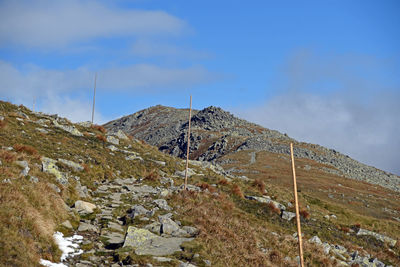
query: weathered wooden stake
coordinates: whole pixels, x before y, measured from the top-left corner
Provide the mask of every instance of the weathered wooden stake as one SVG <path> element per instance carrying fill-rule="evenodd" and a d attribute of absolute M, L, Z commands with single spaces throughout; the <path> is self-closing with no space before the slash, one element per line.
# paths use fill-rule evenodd
<path fill-rule="evenodd" d="M 185 177 L 184 190 L 187 190 L 187 185 L 188 167 L 189 156 L 190 140 L 190 133 L 191 119 L 192 101 L 192 96 L 190 96 L 190 104 L 188 126 L 187 143 L 187 149 L 186 162 Z"/>
<path fill-rule="evenodd" d="M 95 102 L 96 88 L 97 72 L 95 74 L 94 89 L 93 101 L 92 114 L 91 124 L 93 125 L 94 118 Z"/>
<path fill-rule="evenodd" d="M 300 221 L 299 208 L 298 203 L 297 186 L 295 169 L 294 158 L 293 147 L 293 143 L 290 143 L 291 160 L 292 164 L 293 182 L 294 188 L 295 204 L 296 216 L 297 226 L 298 236 L 300 260 L 301 267 L 304 267 L 303 251 L 302 242 L 302 238 Z"/>

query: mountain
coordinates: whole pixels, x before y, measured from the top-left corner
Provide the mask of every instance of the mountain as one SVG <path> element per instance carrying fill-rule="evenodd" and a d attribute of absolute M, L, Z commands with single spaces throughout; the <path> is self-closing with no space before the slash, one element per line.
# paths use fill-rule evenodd
<path fill-rule="evenodd" d="M 75 124 L 57 115 L 33 112 L 26 107 L 0 101 L 0 266 L 188 266 L 298 266 L 298 253 L 290 161 L 287 152 L 287 143 L 295 142 L 302 235 L 306 266 L 400 266 L 400 197 L 398 191 L 342 176 L 334 164 L 321 163 L 326 156 L 322 147 L 297 142 L 286 136 L 236 118 L 230 114 L 214 107 L 194 112 L 193 121 L 194 128 L 192 157 L 206 159 L 210 161 L 190 160 L 188 172 L 188 190 L 184 190 L 185 161 L 168 153 L 184 156 L 187 111 L 158 106 L 139 112 L 123 121 L 114 121 L 105 128 L 88 122 Z M 129 128 L 126 132 L 108 128 L 114 124 Z M 307 152 L 317 159 L 300 157 Z M 159 142 L 157 146 L 149 145 L 150 141 Z"/>
<path fill-rule="evenodd" d="M 318 145 L 299 142 L 277 131 L 270 130 L 238 118 L 220 108 L 211 106 L 199 111 L 193 109 L 190 150 L 190 158 L 195 160 L 210 161 L 229 167 L 231 159 L 240 152 L 248 151 L 252 153 L 252 160 L 256 161 L 255 153 L 266 152 L 272 153 L 286 157 L 290 153 L 289 146 L 290 141 L 294 143 L 294 154 L 298 158 L 311 160 L 315 164 L 321 164 L 319 170 L 341 177 L 345 177 L 378 185 L 400 193 L 400 177 L 361 163 L 332 149 L 328 149 Z M 121 130 L 152 145 L 157 146 L 162 151 L 177 157 L 185 158 L 187 147 L 188 110 L 161 106 L 155 106 L 107 123 L 103 126 L 111 131 Z M 234 169 L 228 171 L 233 174 L 248 172 L 246 168 Z M 274 164 L 270 164 L 269 168 L 274 168 Z"/>

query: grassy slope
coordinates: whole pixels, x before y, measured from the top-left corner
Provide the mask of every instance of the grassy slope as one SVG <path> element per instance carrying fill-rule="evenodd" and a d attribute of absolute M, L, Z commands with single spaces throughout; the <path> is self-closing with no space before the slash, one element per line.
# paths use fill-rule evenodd
<path fill-rule="evenodd" d="M 123 141 L 121 146 L 131 146 L 131 150 L 139 153 L 145 159 L 142 163 L 131 161 L 128 165 L 122 153 L 110 153 L 96 135 L 105 135 L 97 129 L 76 126 L 86 136 L 75 137 L 49 124 L 50 133 L 44 135 L 35 129 L 40 126 L 17 115 L 17 107 L 8 103 L 0 102 L 0 113 L 6 120 L 0 124 L 0 145 L 4 147 L 17 147 L 20 151 L 0 150 L 1 167 L 0 172 L 0 181 L 11 178 L 12 183 L 0 183 L 0 266 L 32 266 L 41 258 L 57 261 L 60 254 L 51 237 L 52 233 L 59 228 L 59 224 L 67 218 L 76 223 L 79 218 L 66 212 L 63 202 L 70 205 L 78 199 L 73 178 L 68 188 L 58 184 L 53 176 L 40 171 L 40 157 L 61 158 L 83 163 L 86 171 L 72 174 L 79 176 L 81 183 L 91 189 L 96 189 L 96 182 L 105 179 L 112 180 L 117 177 L 143 177 L 155 170 L 161 170 L 170 176 L 178 169 L 183 170 L 181 160 L 161 153 L 155 148 L 134 140 Z M 204 174 L 191 178 L 191 182 L 208 189 L 209 193 L 175 195 L 169 200 L 180 213 L 179 218 L 183 223 L 191 224 L 202 230 L 196 241 L 186 244 L 184 252 L 174 255 L 178 259 L 195 260 L 193 256 L 197 253 L 211 260 L 214 266 L 290 266 L 294 262 L 284 262 L 284 256 L 295 257 L 297 252 L 296 241 L 290 236 L 295 230 L 295 223 L 283 221 L 274 210 L 266 205 L 243 199 L 241 194 L 260 195 L 257 185 L 250 182 L 227 183 L 220 175 L 191 166 Z M 315 163 L 304 160 L 298 160 L 300 200 L 303 207 L 310 206 L 311 219 L 303 219 L 303 227 L 307 239 L 316 233 L 325 241 L 350 247 L 362 247 L 370 253 L 395 265 L 400 265 L 398 246 L 391 252 L 385 246 L 366 238 L 356 238 L 353 234 L 347 235 L 346 227 L 358 222 L 364 228 L 387 234 L 395 238 L 400 238 L 399 223 L 389 219 L 382 210 L 382 206 L 392 209 L 399 208 L 399 196 L 386 190 L 317 171 L 305 174 L 302 169 L 306 163 L 314 168 Z M 269 195 L 284 203 L 291 200 L 291 181 L 289 161 L 271 153 L 257 153 L 257 163 L 245 168 L 259 171 L 259 174 L 244 174 L 264 181 Z M 318 248 L 306 242 L 306 262 L 313 265 L 326 266 L 335 264 Z M 30 183 L 29 177 L 19 177 L 21 167 L 17 166 L 15 160 L 27 160 L 31 169 L 30 174 L 39 178 L 39 183 Z M 231 166 L 243 166 L 248 164 L 249 158 L 248 152 L 241 152 L 229 156 L 237 162 Z M 355 198 L 356 194 L 369 203 L 369 208 L 362 208 Z M 332 212 L 339 217 L 334 221 L 328 221 L 322 216 Z M 39 119 L 26 108 L 18 107 L 34 121 Z M 318 189 L 336 191 L 334 199 L 330 199 L 327 193 Z M 55 184 L 62 189 L 61 194 L 55 192 L 48 183 Z M 166 166 L 161 167 L 152 160 L 166 161 Z M 345 193 L 344 199 L 336 196 Z M 261 248 L 267 249 L 267 253 L 262 253 Z M 183 181 L 176 180 L 177 185 Z M 218 184 L 215 188 L 210 184 Z"/>

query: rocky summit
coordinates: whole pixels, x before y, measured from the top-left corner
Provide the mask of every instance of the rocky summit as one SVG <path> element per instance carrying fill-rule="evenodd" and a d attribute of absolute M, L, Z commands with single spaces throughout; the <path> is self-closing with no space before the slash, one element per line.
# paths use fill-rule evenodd
<path fill-rule="evenodd" d="M 193 112 L 189 167 L 186 172 L 186 162 L 179 157 L 185 157 L 188 111 L 160 106 L 150 108 L 100 126 L 85 122 L 76 124 L 56 115 L 34 112 L 25 107 L 0 101 L 0 266 L 131 266 L 180 266 L 298 266 L 299 262 L 296 219 L 288 144 L 294 142 L 302 234 L 305 266 L 400 266 L 400 196 L 398 190 L 398 177 L 362 164 L 339 153 L 319 146 L 295 141 L 286 135 L 237 118 L 220 108 L 212 107 Z M 187 191 L 183 183 L 186 173 L 188 177 Z"/>
<path fill-rule="evenodd" d="M 320 170 L 341 176 L 378 185 L 400 193 L 400 177 L 361 163 L 334 150 L 317 145 L 299 142 L 277 131 L 267 129 L 260 126 L 235 117 L 228 112 L 216 107 L 211 106 L 201 110 L 193 110 L 191 121 L 192 128 L 191 132 L 190 153 L 191 159 L 218 163 L 225 165 L 227 158 L 240 151 L 263 151 L 287 156 L 290 152 L 289 141 L 294 143 L 294 153 L 297 158 L 308 159 L 327 166 Z M 187 147 L 188 110 L 161 106 L 156 106 L 135 113 L 110 122 L 104 125 L 108 130 L 113 131 L 121 130 L 132 135 L 136 138 L 143 140 L 152 145 L 156 146 L 162 151 L 178 157 L 185 158 Z"/>

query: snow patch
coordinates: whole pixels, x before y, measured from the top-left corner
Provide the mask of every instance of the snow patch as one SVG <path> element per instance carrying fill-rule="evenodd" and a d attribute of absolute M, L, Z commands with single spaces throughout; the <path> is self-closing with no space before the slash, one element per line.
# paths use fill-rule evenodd
<path fill-rule="evenodd" d="M 55 233 L 54 233 L 53 237 L 59 248 L 62 252 L 61 261 L 65 260 L 69 257 L 78 255 L 84 252 L 82 251 L 84 250 L 79 249 L 79 243 L 81 243 L 83 239 L 83 237 L 79 235 L 74 235 L 71 237 L 64 237 L 62 233 L 61 232 L 57 232 Z M 40 264 L 41 264 L 47 267 L 67 267 L 65 264 L 61 263 L 54 263 L 47 260 L 40 259 Z"/>

